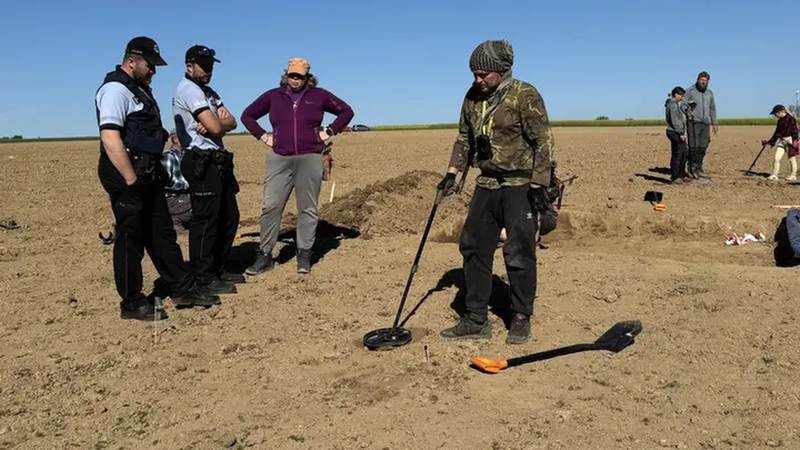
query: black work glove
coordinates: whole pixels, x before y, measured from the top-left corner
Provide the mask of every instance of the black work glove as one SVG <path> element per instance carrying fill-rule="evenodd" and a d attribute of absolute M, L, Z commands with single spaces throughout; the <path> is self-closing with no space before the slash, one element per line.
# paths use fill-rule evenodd
<path fill-rule="evenodd" d="M 452 195 L 455 191 L 456 175 L 448 172 L 445 176 L 440 182 L 437 186 L 437 190 L 443 191 L 444 196 Z"/>
<path fill-rule="evenodd" d="M 542 187 L 529 187 L 527 193 L 527 197 L 533 212 L 545 212 L 549 208 L 550 202 L 546 190 Z"/>

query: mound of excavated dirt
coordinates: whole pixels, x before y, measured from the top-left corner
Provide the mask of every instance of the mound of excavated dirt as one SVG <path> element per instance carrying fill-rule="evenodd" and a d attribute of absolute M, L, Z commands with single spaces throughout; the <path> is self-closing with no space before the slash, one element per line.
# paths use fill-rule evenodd
<path fill-rule="evenodd" d="M 587 237 L 591 236 L 602 237 L 630 237 L 644 235 L 651 235 L 657 238 L 690 238 L 717 239 L 734 234 L 762 232 L 768 239 L 772 238 L 779 221 L 774 219 L 762 219 L 697 216 L 662 214 L 604 213 L 595 213 L 563 210 L 559 213 L 558 228 L 546 238 L 551 242 L 564 238 Z"/>
<path fill-rule="evenodd" d="M 351 192 L 320 208 L 320 218 L 332 224 L 357 229 L 366 237 L 391 236 L 401 234 L 415 234 L 423 232 L 436 195 L 436 186 L 443 176 L 439 173 L 421 170 L 415 170 L 385 181 L 371 184 Z M 452 234 L 455 228 L 460 229 L 460 224 L 466 215 L 471 192 L 466 186 L 462 194 L 447 197 L 439 206 L 430 234 L 431 241 L 451 241 L 451 239 L 441 239 Z"/>

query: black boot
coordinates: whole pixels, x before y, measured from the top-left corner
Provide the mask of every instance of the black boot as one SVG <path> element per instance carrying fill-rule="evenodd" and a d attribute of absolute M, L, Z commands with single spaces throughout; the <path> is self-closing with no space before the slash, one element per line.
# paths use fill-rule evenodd
<path fill-rule="evenodd" d="M 191 287 L 185 290 L 173 292 L 171 296 L 170 296 L 173 303 L 177 306 L 210 306 L 217 305 L 221 303 L 219 296 L 202 288 L 199 284 L 193 284 Z"/>
<path fill-rule="evenodd" d="M 481 321 L 471 318 L 468 314 L 463 316 L 455 326 L 451 328 L 444 329 L 440 334 L 442 337 L 450 339 L 488 339 L 492 337 L 491 326 L 487 318 Z"/>
<path fill-rule="evenodd" d="M 244 275 L 240 274 L 232 273 L 225 270 L 222 270 L 219 275 L 219 279 L 223 281 L 223 282 L 227 282 L 237 284 L 242 284 L 246 283 L 246 279 Z"/>
<path fill-rule="evenodd" d="M 531 337 L 530 330 L 530 317 L 519 313 L 515 313 L 512 319 L 509 332 L 507 336 L 506 343 L 511 344 L 522 344 L 528 341 Z"/>
<path fill-rule="evenodd" d="M 297 272 L 305 274 L 310 272 L 311 268 L 311 261 L 312 253 L 310 249 L 297 249 Z"/>
<path fill-rule="evenodd" d="M 142 295 L 142 296 L 132 301 L 120 302 L 120 318 L 124 320 L 130 319 L 137 320 L 146 321 L 163 320 L 169 318 L 162 309 L 156 307 L 154 300 Z"/>
<path fill-rule="evenodd" d="M 267 253 L 260 250 L 258 250 L 256 255 L 256 259 L 254 263 L 246 269 L 245 273 L 249 275 L 256 275 L 273 270 L 274 268 L 274 261 L 271 252 Z"/>
<path fill-rule="evenodd" d="M 215 277 L 212 281 L 206 284 L 202 285 L 203 290 L 211 294 L 233 294 L 238 292 L 235 284 L 231 282 L 227 282 Z"/>

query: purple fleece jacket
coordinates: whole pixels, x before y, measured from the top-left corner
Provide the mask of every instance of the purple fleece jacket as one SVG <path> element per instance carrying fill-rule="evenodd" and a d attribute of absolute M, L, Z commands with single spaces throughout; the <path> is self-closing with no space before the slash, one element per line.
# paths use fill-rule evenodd
<path fill-rule="evenodd" d="M 352 108 L 346 103 L 325 89 L 314 87 L 297 94 L 292 93 L 286 85 L 266 91 L 250 104 L 241 114 L 241 122 L 257 140 L 266 132 L 256 121 L 267 114 L 273 130 L 273 152 L 283 156 L 321 153 L 324 149 L 324 143 L 319 137 L 319 133 L 322 129 L 321 125 L 325 111 L 338 116 L 330 126 L 334 135 L 341 133 L 354 116 Z M 299 95 L 296 108 L 292 98 Z"/>

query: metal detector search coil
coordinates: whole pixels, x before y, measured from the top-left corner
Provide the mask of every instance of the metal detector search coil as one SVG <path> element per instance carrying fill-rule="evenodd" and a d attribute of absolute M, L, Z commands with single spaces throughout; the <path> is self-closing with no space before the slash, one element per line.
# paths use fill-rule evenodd
<path fill-rule="evenodd" d="M 414 275 L 418 269 L 421 256 L 433 221 L 437 210 L 444 197 L 444 190 L 438 189 L 437 193 L 420 243 L 410 272 L 407 281 L 397 313 L 392 327 L 373 330 L 363 336 L 363 345 L 370 350 L 387 349 L 398 347 L 408 344 L 412 339 L 412 334 L 410 330 L 403 328 L 399 326 L 401 316 L 412 282 Z M 460 193 L 463 188 L 469 165 L 463 173 L 457 189 L 456 194 Z"/>

